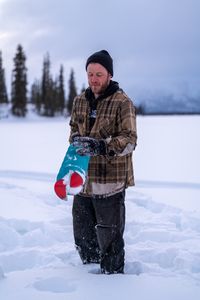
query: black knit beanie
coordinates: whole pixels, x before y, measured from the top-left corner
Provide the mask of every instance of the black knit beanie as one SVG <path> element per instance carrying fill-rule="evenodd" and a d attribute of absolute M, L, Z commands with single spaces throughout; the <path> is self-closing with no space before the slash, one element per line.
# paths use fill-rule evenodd
<path fill-rule="evenodd" d="M 90 56 L 87 60 L 86 65 L 86 69 L 87 71 L 87 66 L 91 63 L 98 63 L 105 67 L 109 73 L 113 76 L 113 62 L 112 58 L 106 50 L 103 50 L 96 52 Z"/>

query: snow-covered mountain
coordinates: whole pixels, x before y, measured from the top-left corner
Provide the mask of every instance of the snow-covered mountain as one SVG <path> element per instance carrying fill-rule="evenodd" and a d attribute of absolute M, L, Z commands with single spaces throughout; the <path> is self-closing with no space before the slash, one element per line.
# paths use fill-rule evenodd
<path fill-rule="evenodd" d="M 156 92 L 158 93 L 148 94 L 136 97 L 136 105 L 139 107 L 143 114 L 196 114 L 200 114 L 200 92 L 198 96 L 178 95 L 172 94 L 174 93 L 170 93 Z"/>

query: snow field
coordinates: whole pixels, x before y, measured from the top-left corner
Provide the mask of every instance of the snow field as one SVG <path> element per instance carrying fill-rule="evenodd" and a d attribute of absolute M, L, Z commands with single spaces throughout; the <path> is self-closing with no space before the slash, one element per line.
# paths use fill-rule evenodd
<path fill-rule="evenodd" d="M 170 118 L 139 118 L 138 123 L 139 137 L 140 142 L 134 156 L 136 181 L 136 186 L 128 189 L 126 196 L 126 227 L 125 231 L 126 257 L 125 275 L 98 275 L 99 268 L 98 264 L 90 265 L 82 265 L 74 247 L 71 216 L 72 196 L 65 202 L 57 198 L 53 190 L 53 186 L 56 174 L 67 146 L 68 125 L 66 121 L 57 120 L 53 121 L 5 121 L 0 124 L 1 147 L 0 164 L 0 289 L 1 299 L 6 300 L 21 299 L 38 300 L 46 298 L 51 300 L 74 299 L 126 299 L 145 299 L 180 300 L 199 299 L 200 289 L 200 212 L 199 195 L 200 191 L 198 154 L 200 149 L 195 132 L 200 124 L 200 118 L 178 117 Z M 193 128 L 193 133 L 190 137 L 190 144 L 194 146 L 187 150 L 189 161 L 181 160 L 182 154 L 185 158 L 186 150 L 180 141 L 176 144 L 176 136 Z M 162 156 L 170 157 L 167 146 L 171 133 L 175 127 L 173 139 L 174 153 L 174 160 L 179 168 L 171 170 L 172 164 L 171 160 L 163 160 Z M 153 132 L 155 152 L 149 146 L 149 135 Z M 165 134 L 161 134 L 160 128 L 165 128 Z"/>

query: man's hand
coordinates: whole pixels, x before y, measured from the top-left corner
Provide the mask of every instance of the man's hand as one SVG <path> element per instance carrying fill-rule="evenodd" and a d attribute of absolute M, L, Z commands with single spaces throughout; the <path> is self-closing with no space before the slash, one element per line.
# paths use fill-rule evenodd
<path fill-rule="evenodd" d="M 87 137 L 75 136 L 72 143 L 77 149 L 77 153 L 80 155 L 90 156 L 105 155 L 107 154 L 107 150 L 106 143 L 103 139 L 98 140 L 93 138 Z"/>

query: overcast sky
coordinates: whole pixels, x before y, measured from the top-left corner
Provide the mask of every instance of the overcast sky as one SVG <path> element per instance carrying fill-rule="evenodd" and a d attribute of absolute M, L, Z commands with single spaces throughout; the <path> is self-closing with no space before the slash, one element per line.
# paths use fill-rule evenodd
<path fill-rule="evenodd" d="M 27 57 L 28 77 L 29 83 L 33 82 L 34 78 L 41 78 L 43 56 L 49 52 L 52 65 L 52 74 L 57 75 L 61 62 L 64 66 L 66 85 L 68 80 L 70 68 L 74 69 L 78 89 L 80 90 L 83 84 L 87 85 L 85 69 L 85 61 L 90 54 L 102 49 L 108 50 L 114 61 L 114 80 L 118 81 L 123 89 L 133 97 L 138 95 L 140 91 L 146 92 L 150 89 L 166 89 L 177 90 L 190 93 L 200 91 L 200 0 L 73 0 L 0 0 L 0 50 L 2 50 L 4 67 L 6 71 L 6 78 L 10 82 L 13 59 L 18 43 L 22 44 Z"/>

